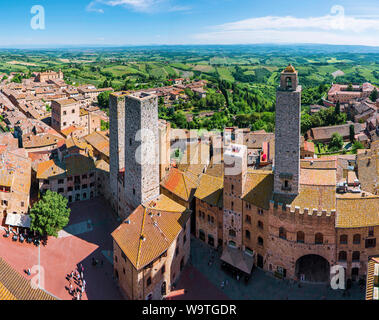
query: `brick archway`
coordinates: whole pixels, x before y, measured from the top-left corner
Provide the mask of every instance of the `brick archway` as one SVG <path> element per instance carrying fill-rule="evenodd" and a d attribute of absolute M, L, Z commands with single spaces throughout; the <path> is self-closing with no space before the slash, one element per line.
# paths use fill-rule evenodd
<path fill-rule="evenodd" d="M 300 280 L 308 282 L 321 283 L 325 283 L 329 282 L 330 272 L 330 264 L 327 259 L 319 255 L 313 254 L 308 254 L 310 255 L 305 255 L 296 260 L 296 270 L 295 268 L 296 277 Z"/>

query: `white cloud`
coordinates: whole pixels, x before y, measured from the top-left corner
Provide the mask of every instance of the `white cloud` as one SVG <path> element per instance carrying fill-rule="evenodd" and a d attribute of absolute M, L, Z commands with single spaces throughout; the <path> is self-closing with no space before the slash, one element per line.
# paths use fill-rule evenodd
<path fill-rule="evenodd" d="M 86 8 L 87 11 L 92 12 L 104 13 L 104 10 L 99 8 L 96 8 L 96 1 L 93 1 L 89 3 Z"/>
<path fill-rule="evenodd" d="M 290 16 L 281 17 L 279 16 L 270 16 L 254 18 L 219 25 L 210 27 L 208 32 L 193 35 L 193 38 L 198 41 L 208 43 L 226 43 L 230 44 L 245 43 L 317 43 L 340 44 L 379 45 L 379 37 L 377 37 L 379 29 L 379 20 L 377 16 L 345 16 L 343 7 L 337 6 L 331 9 L 331 14 L 318 17 L 299 18 Z"/>
<path fill-rule="evenodd" d="M 169 12 L 186 11 L 191 8 L 188 6 L 171 5 L 171 0 L 93 0 L 87 7 L 87 11 L 92 11 L 103 12 L 103 9 L 95 9 L 99 5 L 105 5 L 115 7 L 120 6 L 137 11 L 142 12 L 153 12 L 163 8 Z"/>

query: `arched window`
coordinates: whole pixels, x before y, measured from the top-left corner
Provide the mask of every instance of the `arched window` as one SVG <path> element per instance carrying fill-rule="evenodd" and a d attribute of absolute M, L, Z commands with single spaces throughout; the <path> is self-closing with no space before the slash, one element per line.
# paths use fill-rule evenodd
<path fill-rule="evenodd" d="M 245 230 L 245 235 L 246 239 L 250 239 L 250 231 L 249 230 Z"/>
<path fill-rule="evenodd" d="M 282 239 L 286 239 L 286 232 L 285 228 L 281 227 L 279 229 L 279 237 Z"/>
<path fill-rule="evenodd" d="M 360 252 L 358 251 L 354 251 L 352 254 L 352 261 L 355 262 L 359 262 L 360 260 Z"/>
<path fill-rule="evenodd" d="M 292 81 L 291 77 L 287 77 L 286 80 L 286 89 L 292 89 Z"/>
<path fill-rule="evenodd" d="M 232 229 L 230 229 L 229 232 L 229 236 L 234 237 L 236 237 L 236 232 Z"/>
<path fill-rule="evenodd" d="M 338 261 L 346 261 L 347 259 L 347 255 L 346 251 L 341 251 L 339 252 Z"/>
<path fill-rule="evenodd" d="M 297 242 L 300 243 L 304 243 L 305 241 L 305 235 L 303 231 L 298 231 L 297 234 Z"/>
<path fill-rule="evenodd" d="M 263 246 L 263 238 L 262 237 L 258 237 L 257 241 L 258 239 L 258 245 Z"/>
<path fill-rule="evenodd" d="M 323 244 L 323 234 L 319 233 L 318 232 L 315 236 L 315 244 Z"/>
<path fill-rule="evenodd" d="M 340 244 L 347 244 L 348 240 L 348 236 L 346 235 L 341 235 L 340 238 Z"/>
<path fill-rule="evenodd" d="M 263 229 L 263 222 L 259 220 L 257 224 L 258 226 L 258 228 Z"/>
<path fill-rule="evenodd" d="M 353 244 L 360 244 L 361 240 L 361 238 L 360 234 L 355 234 L 353 237 Z"/>

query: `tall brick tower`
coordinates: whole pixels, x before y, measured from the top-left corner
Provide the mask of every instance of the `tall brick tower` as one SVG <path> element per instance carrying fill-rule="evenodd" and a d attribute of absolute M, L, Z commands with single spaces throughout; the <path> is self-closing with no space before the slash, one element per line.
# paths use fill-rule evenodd
<path fill-rule="evenodd" d="M 300 167 L 300 125 L 301 103 L 301 87 L 298 83 L 298 73 L 291 64 L 281 74 L 280 81 L 280 85 L 277 91 L 276 100 L 276 109 L 275 148 L 274 179 L 274 199 L 280 202 L 285 203 L 289 202 L 299 193 Z"/>
<path fill-rule="evenodd" d="M 243 203 L 241 198 L 244 193 L 245 185 L 247 174 L 247 147 L 244 145 L 234 144 L 230 144 L 226 149 L 224 153 L 224 180 L 223 203 L 224 210 L 223 225 L 223 235 L 224 243 L 223 247 L 228 246 L 235 247 L 242 250 L 242 209 Z"/>
<path fill-rule="evenodd" d="M 118 92 L 110 94 L 109 110 L 110 132 L 110 173 L 111 203 L 112 207 L 118 214 L 118 201 L 119 197 L 118 186 L 118 179 L 120 171 L 125 168 L 125 100 L 126 92 Z"/>
<path fill-rule="evenodd" d="M 159 178 L 159 141 L 158 118 L 158 101 L 157 96 L 147 93 L 135 93 L 125 96 L 125 197 L 125 201 L 130 207 L 131 211 L 140 205 L 158 196 L 160 191 Z"/>

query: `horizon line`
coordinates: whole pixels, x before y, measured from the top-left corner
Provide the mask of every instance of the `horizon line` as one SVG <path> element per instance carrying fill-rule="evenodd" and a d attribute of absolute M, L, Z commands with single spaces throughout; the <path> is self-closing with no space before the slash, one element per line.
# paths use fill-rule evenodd
<path fill-rule="evenodd" d="M 197 46 L 207 47 L 214 46 L 230 46 L 228 47 L 237 46 L 322 46 L 345 47 L 360 47 L 374 49 L 379 49 L 379 46 L 370 45 L 354 44 L 341 44 L 319 43 L 269 43 L 256 43 L 216 44 L 218 43 L 210 44 L 195 44 L 197 43 L 189 44 L 153 44 L 155 43 L 147 44 L 54 44 L 44 45 L 40 44 L 32 45 L 26 45 L 24 44 L 4 46 L 0 45 L 0 49 L 15 49 L 19 50 L 26 49 L 32 49 L 36 50 L 41 49 L 55 49 L 57 50 L 67 48 L 113 48 L 136 47 L 149 47 L 154 46 L 154 47 Z"/>

